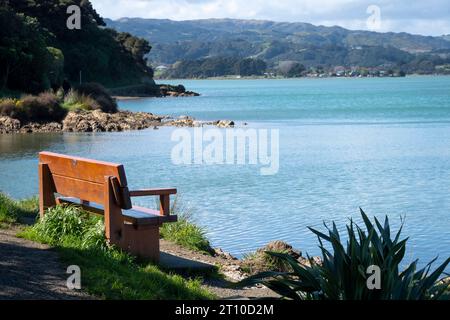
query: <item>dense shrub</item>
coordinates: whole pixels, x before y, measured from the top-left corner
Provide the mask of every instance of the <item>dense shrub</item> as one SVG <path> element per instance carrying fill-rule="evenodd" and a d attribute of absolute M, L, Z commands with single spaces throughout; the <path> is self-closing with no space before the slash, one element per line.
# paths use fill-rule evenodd
<path fill-rule="evenodd" d="M 28 121 L 44 122 L 49 121 L 61 121 L 65 116 L 67 112 L 64 108 L 62 108 L 58 99 L 53 93 L 45 92 L 35 96 L 26 96 L 20 100 L 17 106 L 20 110 L 20 116 L 19 120 L 27 122 Z"/>
<path fill-rule="evenodd" d="M 101 85 L 97 83 L 84 83 L 86 84 L 81 84 L 75 87 L 74 90 L 76 92 L 80 95 L 89 97 L 95 100 L 98 105 L 94 105 L 91 107 L 96 108 L 100 107 L 103 112 L 114 113 L 118 111 L 118 107 L 115 99 L 111 97 L 110 93 Z"/>
<path fill-rule="evenodd" d="M 0 116 L 6 116 L 17 119 L 19 116 L 19 110 L 16 106 L 17 100 L 8 98 L 0 100 Z"/>
<path fill-rule="evenodd" d="M 311 228 L 309 229 L 318 237 L 323 263 L 317 263 L 310 257 L 308 265 L 303 264 L 288 254 L 282 253 L 268 252 L 274 257 L 290 265 L 292 272 L 263 272 L 243 280 L 239 285 L 244 286 L 262 284 L 278 293 L 284 297 L 296 300 L 310 299 L 317 300 L 413 300 L 436 299 L 440 298 L 450 286 L 439 280 L 450 261 L 450 257 L 434 271 L 430 272 L 432 261 L 423 268 L 418 270 L 418 260 L 413 261 L 402 272 L 400 269 L 406 250 L 407 239 L 400 240 L 401 229 L 396 233 L 395 238 L 391 238 L 390 226 L 387 216 L 383 225 L 375 218 L 374 225 L 361 209 L 361 213 L 365 226 L 365 230 L 352 221 L 347 226 L 348 239 L 345 245 L 342 241 L 338 230 L 334 222 L 331 228 L 327 227 L 326 234 Z M 367 269 L 372 266 L 378 266 L 381 271 L 379 289 L 369 289 L 367 284 L 369 275 Z"/>
<path fill-rule="evenodd" d="M 0 102 L 0 115 L 10 117 L 25 122 L 33 122 L 60 121 L 65 117 L 66 113 L 65 109 L 61 107 L 58 99 L 53 93 L 45 92 L 37 96 L 33 96 L 29 95 L 24 97 L 20 100 L 9 99 L 5 99 Z"/>

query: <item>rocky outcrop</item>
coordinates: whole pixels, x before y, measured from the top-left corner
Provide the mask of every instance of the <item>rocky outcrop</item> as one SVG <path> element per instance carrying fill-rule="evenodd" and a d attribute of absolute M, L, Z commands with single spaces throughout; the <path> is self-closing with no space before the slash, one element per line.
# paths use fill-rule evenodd
<path fill-rule="evenodd" d="M 62 123 L 52 122 L 50 123 L 29 123 L 25 125 L 20 128 L 20 133 L 43 133 L 58 132 L 62 131 Z"/>
<path fill-rule="evenodd" d="M 116 113 L 105 113 L 99 110 L 93 111 L 72 111 L 68 113 L 62 123 L 55 122 L 45 123 L 37 123 L 35 122 L 22 124 L 19 120 L 4 116 L 0 118 L 0 134 L 13 133 L 32 133 L 55 132 L 112 132 L 119 131 L 140 130 L 150 128 L 157 128 L 161 126 L 192 127 L 201 127 L 207 125 L 214 125 L 223 128 L 233 127 L 235 122 L 228 120 L 223 120 L 211 122 L 194 120 L 194 118 L 187 116 L 181 116 L 175 119 L 165 116 L 158 116 L 151 113 L 143 112 L 120 111 Z"/>
<path fill-rule="evenodd" d="M 8 133 L 12 133 L 19 132 L 21 126 L 20 121 L 9 117 L 3 116 L 1 116 L 0 119 L 0 133 L 3 134 Z"/>
<path fill-rule="evenodd" d="M 165 123 L 165 125 L 181 127 L 195 127 L 212 126 L 216 126 L 220 128 L 231 128 L 235 126 L 235 125 L 234 121 L 228 120 L 206 121 L 199 121 L 189 116 L 181 116 L 176 119 L 172 120 L 171 120 Z"/>
<path fill-rule="evenodd" d="M 161 84 L 157 85 L 153 83 L 146 83 L 110 89 L 112 95 L 116 97 L 154 97 L 185 97 L 200 96 L 200 94 L 192 91 L 187 91 L 183 85 L 175 85 Z"/>
<path fill-rule="evenodd" d="M 62 130 L 66 132 L 105 132 L 118 131 L 139 130 L 161 125 L 162 117 L 157 116 L 150 113 L 122 111 L 113 114 L 105 113 L 97 110 L 92 112 L 86 111 L 70 112 L 63 121 L 62 126 Z"/>
<path fill-rule="evenodd" d="M 241 262 L 241 266 L 248 274 L 255 274 L 260 272 L 269 271 L 289 272 L 291 270 L 289 266 L 285 264 L 276 258 L 266 253 L 268 252 L 275 252 L 288 254 L 290 256 L 301 264 L 307 266 L 311 266 L 311 263 L 309 259 L 302 256 L 302 252 L 295 249 L 290 245 L 282 241 L 274 241 L 246 256 Z M 312 263 L 321 265 L 322 261 L 319 257 L 312 257 Z"/>
<path fill-rule="evenodd" d="M 213 124 L 220 128 L 227 128 L 234 127 L 235 125 L 234 121 L 228 120 L 217 120 L 219 121 L 215 121 Z"/>
<path fill-rule="evenodd" d="M 182 97 L 195 96 L 199 96 L 201 95 L 197 93 L 192 91 L 186 91 L 185 87 L 181 84 L 176 86 L 170 85 L 159 85 L 161 96 L 166 97 L 166 96 L 173 97 Z"/>

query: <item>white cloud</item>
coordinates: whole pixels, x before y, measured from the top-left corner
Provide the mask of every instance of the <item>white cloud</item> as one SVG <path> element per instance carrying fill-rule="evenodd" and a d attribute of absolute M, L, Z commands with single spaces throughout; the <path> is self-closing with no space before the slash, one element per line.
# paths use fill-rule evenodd
<path fill-rule="evenodd" d="M 450 5 L 447 0 L 430 0 L 426 1 L 392 0 L 90 0 L 101 15 L 109 18 L 116 19 L 123 17 L 136 17 L 181 20 L 216 18 L 262 19 L 267 20 L 297 22 L 309 22 L 314 24 L 331 25 L 339 25 L 346 28 L 355 29 L 366 29 L 366 21 L 369 16 L 366 11 L 369 5 L 377 5 L 381 8 L 382 26 L 381 31 L 407 32 L 431 35 L 450 34 Z"/>

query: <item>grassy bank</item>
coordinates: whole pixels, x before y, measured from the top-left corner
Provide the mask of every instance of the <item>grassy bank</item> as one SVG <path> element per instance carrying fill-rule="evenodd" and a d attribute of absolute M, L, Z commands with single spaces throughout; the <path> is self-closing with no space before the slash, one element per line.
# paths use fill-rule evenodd
<path fill-rule="evenodd" d="M 14 200 L 2 193 L 0 193 L 0 225 L 11 224 L 20 222 L 24 218 L 33 218 L 37 216 L 38 210 L 38 201 L 37 197 L 35 197 L 19 201 Z"/>
<path fill-rule="evenodd" d="M 171 209 L 172 214 L 178 215 L 178 222 L 165 224 L 160 229 L 160 233 L 162 238 L 175 243 L 185 248 L 210 255 L 214 253 L 209 241 L 206 236 L 206 231 L 200 226 L 192 222 L 192 208 L 189 207 L 183 204 L 179 197 L 176 197 Z"/>
<path fill-rule="evenodd" d="M 19 237 L 42 243 L 48 244 L 56 248 L 64 264 L 71 265 L 78 265 L 82 271 L 82 286 L 87 293 L 105 299 L 210 299 L 215 297 L 201 287 L 201 279 L 187 279 L 178 275 L 166 273 L 153 264 L 138 260 L 132 256 L 114 247 L 108 245 L 105 240 L 103 218 L 88 214 L 75 207 L 57 207 L 48 211 L 45 217 L 32 226 L 25 227 L 23 232 L 19 233 Z M 5 224 L 19 223 L 22 217 L 36 215 L 37 211 L 36 198 L 20 201 L 15 201 L 0 193 L 0 221 Z"/>

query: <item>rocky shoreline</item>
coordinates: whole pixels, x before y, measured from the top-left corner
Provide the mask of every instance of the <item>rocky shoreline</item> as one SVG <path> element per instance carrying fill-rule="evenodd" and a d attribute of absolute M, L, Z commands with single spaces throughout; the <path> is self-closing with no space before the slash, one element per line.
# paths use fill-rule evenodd
<path fill-rule="evenodd" d="M 161 126 L 192 127 L 199 127 L 209 125 L 225 128 L 234 127 L 234 122 L 229 120 L 219 120 L 211 122 L 200 121 L 188 116 L 182 116 L 175 119 L 168 116 L 160 116 L 145 112 L 140 112 L 120 111 L 116 113 L 107 113 L 97 110 L 93 111 L 72 111 L 68 113 L 62 122 L 52 122 L 40 123 L 36 122 L 22 123 L 18 120 L 7 116 L 0 116 L 0 134 L 25 133 L 47 133 L 70 132 L 115 132 L 135 130 L 140 130 L 150 128 L 157 128 Z"/>
<path fill-rule="evenodd" d="M 283 241 L 278 240 L 270 242 L 265 246 L 255 251 L 254 253 L 239 259 L 226 252 L 219 248 L 214 248 L 211 256 L 201 253 L 192 252 L 187 258 L 196 260 L 215 265 L 219 267 L 223 275 L 229 280 L 234 282 L 242 280 L 249 276 L 262 272 L 269 271 L 287 272 L 290 270 L 283 266 L 276 267 L 268 260 L 266 252 L 269 251 L 286 253 L 296 260 L 302 265 L 307 266 L 311 266 L 311 263 L 309 259 L 303 255 L 301 251 L 295 249 L 290 245 Z M 321 265 L 322 261 L 320 257 L 316 256 L 311 257 L 313 263 Z"/>

